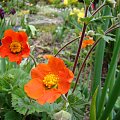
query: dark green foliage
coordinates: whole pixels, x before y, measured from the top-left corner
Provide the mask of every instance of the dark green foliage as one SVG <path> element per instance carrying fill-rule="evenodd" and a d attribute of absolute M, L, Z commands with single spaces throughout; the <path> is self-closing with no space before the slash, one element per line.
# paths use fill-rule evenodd
<path fill-rule="evenodd" d="M 69 103 L 68 111 L 70 112 L 72 116 L 72 120 L 82 120 L 84 116 L 85 108 L 86 105 L 88 105 L 88 101 L 84 99 L 84 96 L 83 99 L 81 95 L 81 98 L 79 95 L 79 97 L 75 95 L 69 95 L 68 99 Z"/>
<path fill-rule="evenodd" d="M 21 120 L 21 118 L 22 120 L 21 115 L 14 111 L 8 111 L 5 115 L 5 119 L 3 120 Z"/>

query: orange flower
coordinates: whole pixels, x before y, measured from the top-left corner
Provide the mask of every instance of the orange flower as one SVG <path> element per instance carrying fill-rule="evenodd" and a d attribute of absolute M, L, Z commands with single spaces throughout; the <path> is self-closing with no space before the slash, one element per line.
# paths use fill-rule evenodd
<path fill-rule="evenodd" d="M 16 32 L 10 29 L 8 30 L 6 30 L 4 34 L 4 37 L 2 39 L 2 45 L 0 47 L 0 55 L 2 58 L 7 57 L 8 57 L 11 62 L 17 62 L 19 65 L 22 59 L 23 58 L 28 57 L 30 53 L 30 49 L 28 44 L 27 43 L 28 38 L 26 33 L 24 32 Z"/>
<path fill-rule="evenodd" d="M 31 79 L 24 87 L 25 92 L 26 92 L 29 97 L 34 99 L 37 100 L 38 103 L 43 105 L 44 104 L 47 102 L 50 103 L 52 103 L 62 95 L 60 94 L 64 94 L 67 93 L 70 88 L 70 84 L 72 81 L 74 76 L 72 72 L 67 68 L 66 67 L 63 61 L 59 58 L 54 57 L 52 56 L 53 57 L 48 57 L 48 63 L 46 64 L 42 63 L 37 65 L 37 67 L 33 68 L 31 72 L 32 81 Z"/>
<path fill-rule="evenodd" d="M 82 48 L 84 48 L 89 45 L 93 45 L 94 44 L 94 40 L 92 39 L 88 39 L 90 40 L 83 40 L 82 44 Z"/>

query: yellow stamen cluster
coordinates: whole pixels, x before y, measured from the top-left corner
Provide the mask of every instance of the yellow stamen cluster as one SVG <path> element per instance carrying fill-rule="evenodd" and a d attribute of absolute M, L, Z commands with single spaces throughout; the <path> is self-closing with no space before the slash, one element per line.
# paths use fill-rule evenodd
<path fill-rule="evenodd" d="M 56 85 L 57 85 L 59 79 L 57 75 L 53 74 L 49 73 L 51 74 L 49 74 L 45 76 L 43 81 L 44 85 L 48 88 L 50 88 Z"/>
<path fill-rule="evenodd" d="M 15 41 L 13 41 L 10 45 L 10 49 L 12 53 L 17 53 L 21 52 L 22 48 L 22 46 L 19 42 Z"/>

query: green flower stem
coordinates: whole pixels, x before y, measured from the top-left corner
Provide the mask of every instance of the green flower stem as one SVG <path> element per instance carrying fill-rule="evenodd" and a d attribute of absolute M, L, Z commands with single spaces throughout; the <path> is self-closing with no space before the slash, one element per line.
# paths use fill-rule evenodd
<path fill-rule="evenodd" d="M 37 63 L 33 55 L 32 54 L 28 55 L 31 57 L 34 63 L 35 67 L 37 66 Z"/>
<path fill-rule="evenodd" d="M 65 102 L 69 102 L 68 101 L 67 97 L 63 94 L 61 96 Z"/>
<path fill-rule="evenodd" d="M 67 98 L 63 93 L 61 96 L 65 103 L 64 106 L 66 110 L 69 105 L 69 103 Z"/>
<path fill-rule="evenodd" d="M 54 56 L 56 57 L 62 50 L 70 44 L 79 39 L 81 37 L 79 36 L 77 37 L 64 45 Z"/>

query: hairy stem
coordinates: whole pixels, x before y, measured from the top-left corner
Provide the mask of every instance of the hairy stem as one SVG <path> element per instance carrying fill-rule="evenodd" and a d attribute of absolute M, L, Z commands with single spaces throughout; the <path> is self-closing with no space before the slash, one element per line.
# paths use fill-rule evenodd
<path fill-rule="evenodd" d="M 120 22 L 116 22 L 118 23 L 114 24 L 108 28 L 105 32 L 106 32 L 111 29 L 119 25 L 120 25 Z"/>
<path fill-rule="evenodd" d="M 104 3 L 99 7 L 97 7 L 99 8 L 95 10 L 92 14 L 93 17 L 96 13 L 97 13 L 105 6 L 107 5 Z"/>
<path fill-rule="evenodd" d="M 81 37 L 79 42 L 79 46 L 76 57 L 74 63 L 73 70 L 72 70 L 74 74 L 76 68 L 79 56 L 82 44 L 84 37 L 87 26 L 84 22 L 84 25 Z"/>
<path fill-rule="evenodd" d="M 77 37 L 64 45 L 54 56 L 56 57 L 62 50 L 70 44 L 74 42 L 75 41 L 80 38 L 80 37 L 81 36 Z"/>
<path fill-rule="evenodd" d="M 77 86 L 79 79 L 81 73 L 84 67 L 87 60 L 91 53 L 98 43 L 100 41 L 101 37 L 99 38 L 98 39 L 94 44 L 86 56 L 85 59 L 82 64 L 79 70 L 79 72 L 76 79 L 75 85 L 74 85 L 72 93 L 74 93 L 75 90 Z M 104 34 L 106 35 L 115 29 L 120 27 L 120 26 L 115 26 L 117 27 L 113 26 L 113 28 L 111 27 L 106 30 Z M 111 28 L 111 29 L 110 30 L 110 28 Z"/>
<path fill-rule="evenodd" d="M 73 94 L 77 86 L 77 84 L 79 80 L 80 75 L 85 65 L 86 61 L 94 48 L 95 48 L 99 41 L 100 41 L 101 37 L 94 43 L 94 44 L 90 50 L 85 58 L 85 59 L 82 64 L 79 70 L 79 72 L 77 76 L 75 84 L 73 88 L 72 92 Z"/>
<path fill-rule="evenodd" d="M 118 25 L 114 27 L 110 29 L 109 29 L 104 33 L 107 34 L 118 28 L 120 28 L 120 25 Z"/>
<path fill-rule="evenodd" d="M 32 59 L 36 68 L 37 64 L 37 63 L 33 55 L 31 53 L 30 56 Z"/>

